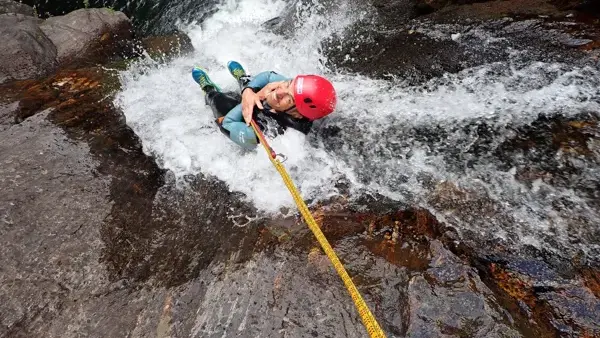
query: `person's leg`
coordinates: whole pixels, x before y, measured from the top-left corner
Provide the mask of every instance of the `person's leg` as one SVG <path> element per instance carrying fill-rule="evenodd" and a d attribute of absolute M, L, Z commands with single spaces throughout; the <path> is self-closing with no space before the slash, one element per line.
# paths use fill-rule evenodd
<path fill-rule="evenodd" d="M 238 94 L 231 92 L 224 93 L 217 91 L 213 89 L 209 89 L 205 96 L 206 104 L 210 106 L 213 112 L 214 117 L 218 119 L 224 116 L 232 109 L 236 106 L 241 103 L 241 98 Z"/>
<path fill-rule="evenodd" d="M 230 73 L 237 81 L 240 88 L 241 89 L 245 86 L 246 86 L 249 81 L 250 83 L 251 77 L 249 74 L 247 74 L 243 67 L 242 68 L 241 64 L 235 61 L 229 61 L 227 65 L 228 69 Z"/>
<path fill-rule="evenodd" d="M 212 82 L 207 73 L 205 70 L 197 66 L 193 66 L 195 67 L 192 70 L 192 76 L 196 83 L 198 83 L 203 91 L 207 93 L 213 89 L 219 92 L 220 92 L 220 88 L 213 82 Z"/>
<path fill-rule="evenodd" d="M 192 71 L 192 76 L 196 82 L 200 85 L 205 94 L 205 103 L 211 107 L 215 121 L 221 130 L 225 135 L 229 136 L 229 132 L 222 127 L 221 124 L 222 118 L 233 108 L 241 102 L 241 97 L 235 93 L 222 93 L 217 85 L 211 81 L 207 73 L 202 68 L 195 66 Z"/>

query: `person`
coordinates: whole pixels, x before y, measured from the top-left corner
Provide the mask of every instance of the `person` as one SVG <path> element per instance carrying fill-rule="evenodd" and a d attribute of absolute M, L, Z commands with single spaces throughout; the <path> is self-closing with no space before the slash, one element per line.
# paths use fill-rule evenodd
<path fill-rule="evenodd" d="M 240 93 L 230 92 L 223 92 L 215 83 L 211 81 L 206 71 L 195 65 L 192 71 L 192 78 L 198 83 L 205 94 L 205 103 L 211 107 L 215 120 L 221 131 L 237 144 L 246 149 L 254 149 L 259 141 L 250 124 L 253 118 L 262 131 L 268 130 L 269 120 L 274 120 L 277 125 L 277 134 L 288 128 L 292 128 L 306 134 L 310 131 L 313 121 L 325 117 L 334 111 L 336 103 L 336 92 L 330 81 L 318 75 L 299 75 L 292 79 L 283 76 L 273 71 L 267 71 L 260 73 L 253 77 L 247 74 L 243 67 L 237 61 L 230 61 L 227 65 L 229 71 L 237 81 L 240 88 Z"/>

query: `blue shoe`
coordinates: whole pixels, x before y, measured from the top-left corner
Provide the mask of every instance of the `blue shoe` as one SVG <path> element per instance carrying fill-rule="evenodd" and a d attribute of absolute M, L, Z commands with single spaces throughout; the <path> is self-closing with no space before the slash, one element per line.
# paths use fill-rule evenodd
<path fill-rule="evenodd" d="M 213 82 L 210 79 L 208 75 L 205 70 L 195 65 L 192 71 L 192 76 L 195 81 L 200 85 L 203 91 L 207 92 L 210 88 L 206 87 L 211 87 L 215 89 L 220 92 L 220 88 Z"/>
<path fill-rule="evenodd" d="M 246 76 L 246 73 L 244 69 L 241 65 L 241 64 L 235 61 L 229 61 L 227 65 L 227 67 L 231 75 L 239 82 L 241 78 Z"/>

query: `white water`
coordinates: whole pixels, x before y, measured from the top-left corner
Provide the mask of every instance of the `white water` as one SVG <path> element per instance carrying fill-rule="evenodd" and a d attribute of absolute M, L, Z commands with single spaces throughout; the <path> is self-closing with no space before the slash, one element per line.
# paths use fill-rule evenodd
<path fill-rule="evenodd" d="M 569 188 L 552 187 L 540 181 L 530 188 L 516 180 L 514 171 L 500 170 L 494 162 L 485 161 L 460 169 L 450 168 L 445 147 L 468 155 L 471 145 L 479 141 L 476 134 L 462 131 L 459 127 L 478 120 L 504 131 L 507 125 L 515 127 L 531 123 L 540 114 L 575 114 L 587 111 L 600 111 L 598 71 L 559 64 L 533 63 L 517 67 L 507 63 L 482 66 L 432 81 L 424 87 L 410 88 L 399 81 L 391 82 L 331 72 L 323 67 L 317 46 L 334 32 L 342 32 L 361 14 L 344 5 L 335 15 L 321 16 L 306 9 L 302 11 L 303 24 L 296 27 L 293 37 L 284 38 L 261 28 L 261 23 L 280 14 L 286 5 L 280 0 L 231 0 L 225 2 L 214 15 L 202 23 L 185 27 L 196 50 L 192 56 L 179 58 L 167 64 L 133 67 L 122 74 L 123 88 L 115 101 L 126 113 L 127 122 L 141 138 L 146 152 L 155 156 L 161 165 L 179 176 L 201 173 L 214 176 L 226 183 L 230 189 L 244 193 L 249 201 L 265 214 L 278 214 L 282 207 L 293 207 L 293 201 L 262 149 L 245 154 L 218 131 L 214 124 L 210 108 L 204 104 L 203 94 L 189 74 L 195 63 L 207 69 L 212 79 L 224 89 L 235 90 L 236 84 L 225 68 L 228 60 L 239 60 L 251 74 L 270 69 L 289 76 L 301 73 L 321 73 L 332 79 L 339 96 L 337 110 L 332 116 L 316 124 L 314 133 L 307 137 L 291 130 L 271 141 L 272 147 L 289 158 L 285 164 L 305 198 L 319 202 L 337 194 L 336 183 L 341 180 L 350 184 L 351 198 L 366 193 L 379 193 L 392 199 L 429 206 L 439 217 L 462 228 L 506 238 L 509 233 L 525 243 L 540 245 L 545 241 L 539 237 L 551 228 L 562 245 L 569 246 L 566 230 L 573 215 L 555 212 L 550 205 L 561 197 L 576 202 L 584 219 L 597 227 L 600 222 L 598 211 L 587 205 L 588 201 Z M 425 188 L 420 179 L 424 173 L 435 182 L 448 181 L 473 193 L 474 199 L 489 198 L 503 217 L 482 215 L 478 221 L 466 221 L 462 215 L 450 209 L 429 204 L 436 189 Z M 438 126 L 449 132 L 446 140 L 427 142 L 410 133 L 411 129 Z M 333 139 L 320 136 L 318 132 L 331 127 L 341 127 L 341 133 Z M 598 169 L 588 168 L 588 178 L 598 180 Z M 506 128 L 506 135 L 501 134 L 492 141 L 498 145 L 511 133 Z M 589 248 L 594 243 L 583 243 Z M 503 221 L 509 217 L 509 226 Z"/>

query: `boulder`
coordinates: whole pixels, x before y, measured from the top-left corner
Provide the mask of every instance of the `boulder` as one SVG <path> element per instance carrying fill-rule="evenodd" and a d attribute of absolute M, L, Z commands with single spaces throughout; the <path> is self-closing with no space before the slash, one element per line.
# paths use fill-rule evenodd
<path fill-rule="evenodd" d="M 132 26 L 126 15 L 120 12 L 105 8 L 98 8 L 77 10 L 63 16 L 50 17 L 40 25 L 41 29 L 56 46 L 57 50 L 57 60 L 60 65 L 67 65 L 75 62 L 96 63 L 103 63 L 112 57 L 130 49 L 129 45 L 133 37 Z"/>
<path fill-rule="evenodd" d="M 35 12 L 32 7 L 13 0 L 0 0 L 0 14 L 5 14 L 9 13 L 20 14 L 28 16 L 35 16 Z"/>
<path fill-rule="evenodd" d="M 559 9 L 564 10 L 573 10 L 593 15 L 600 18 L 600 3 L 596 0 L 551 0 L 551 3 L 558 7 Z"/>
<path fill-rule="evenodd" d="M 191 40 L 185 33 L 179 32 L 174 34 L 165 36 L 153 36 L 145 38 L 140 42 L 144 50 L 153 58 L 167 60 L 173 57 L 181 56 L 191 52 L 194 50 Z"/>
<path fill-rule="evenodd" d="M 0 41 L 2 41 L 2 47 L 0 50 L 0 84 L 10 80 L 20 80 L 42 76 L 56 69 L 57 64 L 56 62 L 57 50 L 53 43 L 42 31 L 38 25 L 41 20 L 31 16 L 27 16 L 20 14 L 0 14 Z"/>

